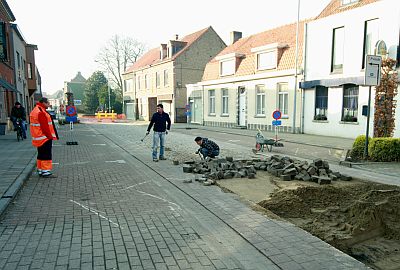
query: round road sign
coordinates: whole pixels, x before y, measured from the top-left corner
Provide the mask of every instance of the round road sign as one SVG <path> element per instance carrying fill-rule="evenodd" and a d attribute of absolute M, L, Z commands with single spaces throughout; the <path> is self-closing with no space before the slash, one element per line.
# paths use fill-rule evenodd
<path fill-rule="evenodd" d="M 75 116 L 76 114 L 76 110 L 75 106 L 67 106 L 66 110 L 66 114 L 69 116 Z"/>
<path fill-rule="evenodd" d="M 281 112 L 279 110 L 275 110 L 272 115 L 275 120 L 279 120 L 281 117 Z"/>

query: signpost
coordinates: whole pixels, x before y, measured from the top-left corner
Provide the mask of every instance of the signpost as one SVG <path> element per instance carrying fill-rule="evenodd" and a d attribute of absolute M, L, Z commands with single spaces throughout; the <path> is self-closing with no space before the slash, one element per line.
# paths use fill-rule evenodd
<path fill-rule="evenodd" d="M 366 55 L 365 68 L 364 84 L 365 86 L 369 86 L 368 101 L 367 119 L 366 134 L 366 138 L 364 150 L 364 159 L 368 159 L 369 130 L 370 117 L 371 97 L 371 86 L 377 86 L 380 84 L 381 74 L 381 70 L 382 58 L 381 56 L 373 55 Z"/>
<path fill-rule="evenodd" d="M 274 126 L 275 132 L 275 139 L 277 142 L 278 138 L 278 131 L 277 126 L 280 126 L 281 124 L 281 120 L 280 120 L 282 115 L 280 111 L 279 110 L 275 110 L 272 115 L 272 116 L 275 120 L 272 121 L 272 125 Z"/>

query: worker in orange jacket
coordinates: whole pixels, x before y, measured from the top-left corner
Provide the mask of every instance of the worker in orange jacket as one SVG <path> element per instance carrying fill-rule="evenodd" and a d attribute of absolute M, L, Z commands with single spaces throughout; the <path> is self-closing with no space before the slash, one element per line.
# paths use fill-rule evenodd
<path fill-rule="evenodd" d="M 45 110 L 51 106 L 47 98 L 42 97 L 36 105 L 30 114 L 30 130 L 32 141 L 33 146 L 37 148 L 38 153 L 37 158 L 37 168 L 39 176 L 46 177 L 52 177 L 52 141 L 59 139 L 53 120 L 50 115 L 50 114 Z"/>

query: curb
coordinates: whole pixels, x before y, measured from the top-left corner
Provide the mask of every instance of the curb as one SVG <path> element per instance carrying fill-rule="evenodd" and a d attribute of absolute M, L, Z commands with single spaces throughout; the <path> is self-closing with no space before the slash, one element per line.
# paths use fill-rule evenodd
<path fill-rule="evenodd" d="M 31 174 L 35 166 L 36 162 L 36 154 L 35 154 L 27 165 L 12 184 L 10 186 L 3 195 L 0 199 L 0 216 L 2 216 L 5 211 L 10 203 L 11 203 L 18 193 L 22 186 L 29 177 Z"/>

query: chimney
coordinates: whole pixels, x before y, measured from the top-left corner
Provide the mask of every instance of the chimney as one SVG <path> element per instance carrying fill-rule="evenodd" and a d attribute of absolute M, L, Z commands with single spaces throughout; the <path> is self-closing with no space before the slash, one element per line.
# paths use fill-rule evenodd
<path fill-rule="evenodd" d="M 242 38 L 242 32 L 234 31 L 233 30 L 230 34 L 231 42 L 231 44 L 233 44 L 238 40 Z"/>
<path fill-rule="evenodd" d="M 179 35 L 177 33 L 175 36 L 175 40 L 178 40 L 179 39 Z"/>
<path fill-rule="evenodd" d="M 167 44 L 161 44 L 160 47 L 160 59 L 162 60 L 167 57 Z"/>

